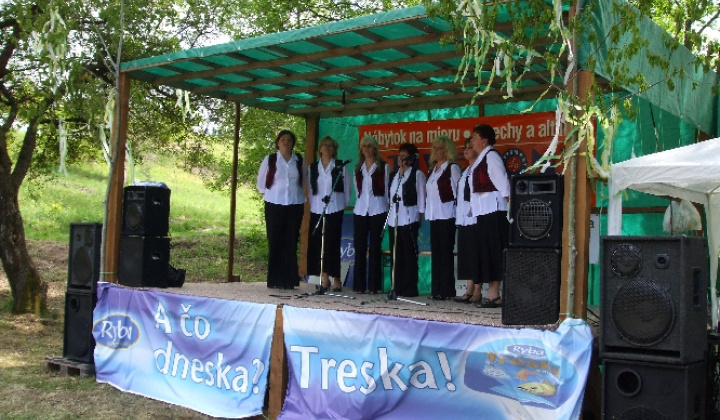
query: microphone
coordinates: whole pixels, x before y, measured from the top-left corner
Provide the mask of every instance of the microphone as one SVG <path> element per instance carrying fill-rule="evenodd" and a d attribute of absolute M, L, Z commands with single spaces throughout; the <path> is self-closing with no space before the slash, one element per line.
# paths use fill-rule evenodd
<path fill-rule="evenodd" d="M 419 154 L 417 153 L 415 153 L 411 155 L 406 157 L 403 159 L 401 160 L 404 162 L 417 160 L 419 158 Z"/>

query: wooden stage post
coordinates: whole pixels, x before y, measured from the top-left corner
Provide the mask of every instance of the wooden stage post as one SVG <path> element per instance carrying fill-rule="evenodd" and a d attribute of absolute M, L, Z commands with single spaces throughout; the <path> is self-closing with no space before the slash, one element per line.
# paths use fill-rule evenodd
<path fill-rule="evenodd" d="M 276 310 L 276 318 L 271 347 L 268 387 L 268 394 L 269 392 L 267 415 L 272 419 L 278 417 L 282 409 L 283 403 L 286 393 L 288 378 L 288 370 L 286 356 L 284 346 L 282 309 L 283 305 L 279 304 Z"/>

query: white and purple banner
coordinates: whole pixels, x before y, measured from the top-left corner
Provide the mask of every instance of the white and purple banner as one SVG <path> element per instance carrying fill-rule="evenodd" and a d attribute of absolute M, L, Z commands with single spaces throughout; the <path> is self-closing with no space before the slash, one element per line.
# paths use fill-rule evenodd
<path fill-rule="evenodd" d="M 272 336 L 276 315 L 276 306 L 167 293 L 153 290 L 140 290 L 124 288 L 107 283 L 98 283 L 98 302 L 93 315 L 93 335 L 97 343 L 94 354 L 97 381 L 110 384 L 119 389 L 192 409 L 215 417 L 240 418 L 261 414 L 266 390 Z"/>
<path fill-rule="evenodd" d="M 289 367 L 288 391 L 279 420 L 334 419 L 479 419 L 575 419 L 579 416 L 591 358 L 592 334 L 587 324 L 580 320 L 566 320 L 554 331 L 501 328 L 454 323 L 447 323 L 379 315 L 299 308 L 285 305 L 283 309 L 284 338 Z"/>

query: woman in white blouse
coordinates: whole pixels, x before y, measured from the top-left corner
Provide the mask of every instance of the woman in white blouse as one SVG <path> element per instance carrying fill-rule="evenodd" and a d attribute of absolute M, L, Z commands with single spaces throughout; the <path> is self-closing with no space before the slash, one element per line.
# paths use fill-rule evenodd
<path fill-rule="evenodd" d="M 460 176 L 460 167 L 455 163 L 457 156 L 457 150 L 451 139 L 446 136 L 439 136 L 433 141 L 430 165 L 430 172 L 428 176 L 426 191 L 427 196 L 426 205 L 425 219 L 430 221 L 430 231 L 432 276 L 431 283 L 431 298 L 435 300 L 442 300 L 455 296 L 454 261 L 455 227 L 455 203 L 457 195 L 457 187 Z"/>
<path fill-rule="evenodd" d="M 261 164 L 256 183 L 259 192 L 264 195 L 266 231 L 269 245 L 267 287 L 271 288 L 292 289 L 299 284 L 299 277 L 297 255 L 297 246 L 304 209 L 305 198 L 303 177 L 304 171 L 304 163 L 301 155 L 292 151 L 296 141 L 296 135 L 291 130 L 283 130 L 278 133 L 275 142 L 277 151 L 265 157 Z"/>
<path fill-rule="evenodd" d="M 350 180 L 344 162 L 337 160 L 338 143 L 331 136 L 325 136 L 319 141 L 318 150 L 320 159 L 308 166 L 307 181 L 311 213 L 310 218 L 307 257 L 307 267 L 309 275 L 320 275 L 322 279 L 322 285 L 324 289 L 330 289 L 330 276 L 333 280 L 332 291 L 342 291 L 342 285 L 340 280 L 342 223 L 344 211 L 347 204 L 350 191 Z"/>
<path fill-rule="evenodd" d="M 477 217 L 477 237 L 479 241 L 480 281 L 489 285 L 487 295 L 479 302 L 474 305 L 480 308 L 496 308 L 502 306 L 502 300 L 500 296 L 500 284 L 503 277 L 503 251 L 508 246 L 509 228 L 509 223 L 506 216 L 510 192 L 510 184 L 502 157 L 493 146 L 496 141 L 494 128 L 486 124 L 479 124 L 473 128 L 472 141 L 474 149 L 478 152 L 478 157 L 471 169 L 471 205 L 473 216 Z"/>
<path fill-rule="evenodd" d="M 388 217 L 390 247 L 393 257 L 394 290 L 398 296 L 409 297 L 418 296 L 418 248 L 417 239 L 422 216 L 425 211 L 425 197 L 426 177 L 424 173 L 416 168 L 414 164 L 419 155 L 417 147 L 410 143 L 404 143 L 399 146 L 398 159 L 398 169 L 390 175 L 390 188 L 391 200 L 390 209 Z"/>
<path fill-rule="evenodd" d="M 462 296 L 454 299 L 461 303 L 476 303 L 481 301 L 481 294 L 482 284 L 479 280 L 479 246 L 476 231 L 477 217 L 472 215 L 470 182 L 469 173 L 477 158 L 478 154 L 474 149 L 470 138 L 468 138 L 464 146 L 463 154 L 468 163 L 468 167 L 462 172 L 457 189 L 456 224 L 458 232 L 457 237 L 457 274 L 459 279 L 465 279 L 467 283 L 466 293 Z"/>
<path fill-rule="evenodd" d="M 388 183 L 389 171 L 386 164 L 380 155 L 376 139 L 368 134 L 361 139 L 360 144 L 359 160 L 354 171 L 354 177 L 356 196 L 353 221 L 355 256 L 353 290 L 361 294 L 367 291 L 372 294 L 377 293 L 382 290 L 383 275 L 382 266 L 382 239 L 388 208 Z"/>

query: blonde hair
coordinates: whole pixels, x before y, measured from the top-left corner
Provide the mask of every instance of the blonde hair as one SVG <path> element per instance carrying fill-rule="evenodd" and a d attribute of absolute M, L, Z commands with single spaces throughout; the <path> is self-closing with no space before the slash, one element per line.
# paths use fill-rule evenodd
<path fill-rule="evenodd" d="M 335 151 L 332 156 L 333 158 L 337 158 L 337 152 L 339 148 L 339 146 L 338 142 L 333 139 L 333 138 L 329 136 L 325 136 L 318 142 L 317 151 L 318 155 L 320 154 L 320 150 L 324 144 L 329 143 L 333 146 Z"/>
<path fill-rule="evenodd" d="M 365 157 L 362 151 L 363 144 L 370 144 L 374 149 L 374 162 L 379 165 L 385 163 L 380 154 L 378 145 L 377 141 L 374 136 L 370 135 L 365 135 L 361 140 L 359 144 L 359 157 L 358 162 L 356 166 L 356 170 L 359 170 L 365 161 Z"/>
<path fill-rule="evenodd" d="M 457 148 L 450 138 L 446 135 L 442 135 L 435 138 L 432 142 L 433 144 L 438 143 L 442 143 L 445 147 L 445 152 L 446 160 L 451 163 L 456 162 L 458 154 Z M 436 164 L 436 160 L 432 159 L 430 163 L 431 168 Z"/>

